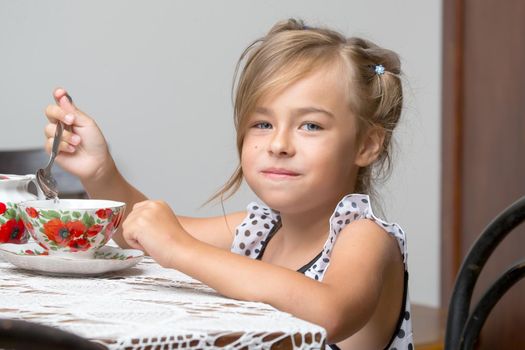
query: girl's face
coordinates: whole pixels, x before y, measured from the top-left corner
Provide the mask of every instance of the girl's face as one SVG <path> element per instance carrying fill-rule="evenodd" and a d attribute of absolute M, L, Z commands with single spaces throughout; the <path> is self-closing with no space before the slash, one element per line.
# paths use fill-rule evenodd
<path fill-rule="evenodd" d="M 358 134 L 356 117 L 351 113 L 348 104 L 348 89 L 339 69 L 320 69 L 275 94 L 263 97 L 249 117 L 241 155 L 241 164 L 246 181 L 259 198 L 272 208 L 279 211 L 289 213 L 312 210 L 319 207 L 334 206 L 344 195 L 353 191 L 358 165 L 362 166 L 361 152 L 358 148 L 357 139 Z"/>

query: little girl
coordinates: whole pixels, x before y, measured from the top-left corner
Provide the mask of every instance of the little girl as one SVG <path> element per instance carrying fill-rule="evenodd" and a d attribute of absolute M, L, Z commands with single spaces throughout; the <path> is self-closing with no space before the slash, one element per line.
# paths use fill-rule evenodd
<path fill-rule="evenodd" d="M 373 215 L 370 200 L 372 177 L 389 165 L 389 147 L 393 130 L 400 116 L 402 104 L 399 58 L 395 53 L 360 38 L 347 38 L 329 29 L 306 27 L 301 21 L 289 20 L 275 25 L 267 35 L 251 44 L 241 56 L 238 66 L 242 68 L 236 82 L 234 114 L 240 163 L 234 174 L 214 198 L 231 197 L 243 179 L 265 204 L 250 203 L 244 211 L 213 218 L 192 218 L 175 215 L 166 202 L 149 200 L 123 178 L 110 154 L 105 140 L 95 121 L 76 108 L 65 90 L 59 88 L 53 93 L 58 105 L 47 106 L 46 114 L 50 121 L 45 130 L 49 152 L 58 119 L 73 128 L 71 132 L 65 131 L 57 162 L 64 168 L 79 177 L 91 197 L 125 201 L 131 210 L 114 240 L 121 246 L 142 249 L 162 266 L 176 269 L 201 281 L 228 297 L 268 303 L 279 309 L 324 327 L 329 347 L 345 349 L 413 349 L 408 297 L 405 234 L 397 224 L 388 223 Z"/>

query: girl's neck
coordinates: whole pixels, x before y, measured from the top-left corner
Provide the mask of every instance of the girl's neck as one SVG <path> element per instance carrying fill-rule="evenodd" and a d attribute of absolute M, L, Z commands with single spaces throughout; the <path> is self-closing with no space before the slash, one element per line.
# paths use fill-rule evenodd
<path fill-rule="evenodd" d="M 327 237 L 329 228 L 329 220 L 338 201 L 331 204 L 323 205 L 314 208 L 308 211 L 304 211 L 295 213 L 280 213 L 282 226 L 280 230 L 282 234 L 280 238 L 284 247 L 288 246 L 293 247 L 300 245 L 303 245 L 319 241 L 319 240 Z"/>

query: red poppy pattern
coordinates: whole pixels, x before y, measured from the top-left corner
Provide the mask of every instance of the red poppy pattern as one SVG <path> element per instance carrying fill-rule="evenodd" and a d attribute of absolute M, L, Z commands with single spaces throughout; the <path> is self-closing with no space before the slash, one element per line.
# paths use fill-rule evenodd
<path fill-rule="evenodd" d="M 0 242 L 5 243 L 19 243 L 24 235 L 25 231 L 25 228 L 22 220 L 11 219 L 6 222 L 0 226 Z"/>
<path fill-rule="evenodd" d="M 100 209 L 96 211 L 96 215 L 101 219 L 106 219 L 110 217 L 113 213 L 111 209 L 107 208 L 105 209 Z"/>
<path fill-rule="evenodd" d="M 102 229 L 103 228 L 102 225 L 96 224 L 88 228 L 88 229 L 86 233 L 88 237 L 92 237 L 97 235 Z M 110 229 L 108 228 L 106 228 L 106 231 L 110 231 Z"/>
<path fill-rule="evenodd" d="M 46 210 L 27 207 L 22 213 L 22 217 L 30 233 L 39 244 L 46 249 L 70 252 L 86 251 L 92 248 L 98 248 L 104 245 L 111 237 L 120 223 L 124 211 L 123 207 L 114 209 L 106 208 L 93 211 L 87 210 L 81 211 L 59 210 Z"/>
<path fill-rule="evenodd" d="M 28 215 L 32 218 L 38 218 L 38 213 L 35 208 L 30 207 L 25 209 L 27 210 L 26 211 Z"/>
<path fill-rule="evenodd" d="M 27 231 L 23 221 L 19 213 L 17 205 L 15 203 L 7 202 L 0 202 L 0 243 L 15 243 L 20 244 L 28 242 L 29 235 Z"/>
<path fill-rule="evenodd" d="M 58 246 L 71 248 L 71 251 L 80 251 L 87 250 L 91 245 L 89 241 L 86 238 L 88 230 L 84 224 L 80 221 L 76 221 L 62 222 L 60 219 L 56 218 L 49 221 L 43 225 L 44 233 L 49 240 L 57 244 Z"/>

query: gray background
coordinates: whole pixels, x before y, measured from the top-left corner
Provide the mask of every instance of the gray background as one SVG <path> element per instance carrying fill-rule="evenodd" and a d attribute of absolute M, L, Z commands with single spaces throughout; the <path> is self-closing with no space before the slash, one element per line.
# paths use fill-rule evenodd
<path fill-rule="evenodd" d="M 242 50 L 253 40 L 263 35 L 276 21 L 290 17 L 302 18 L 312 25 L 326 25 L 349 35 L 363 36 L 398 52 L 401 56 L 405 78 L 406 107 L 397 135 L 394 173 L 381 192 L 387 218 L 402 225 L 408 235 L 410 272 L 410 293 L 413 301 L 433 305 L 439 305 L 439 249 L 441 26 L 441 1 L 381 1 L 359 0 L 329 1 L 158 1 L 59 1 L 0 0 L 0 150 L 43 146 L 44 108 L 53 101 L 51 93 L 57 85 L 67 88 L 79 107 L 95 118 L 105 133 L 120 169 L 129 181 L 150 197 L 166 199 L 178 213 L 199 216 L 222 213 L 221 205 L 199 206 L 227 180 L 237 163 L 232 119 L 231 84 L 235 64 Z M 226 211 L 240 210 L 255 197 L 244 187 L 234 198 L 224 203 Z"/>

